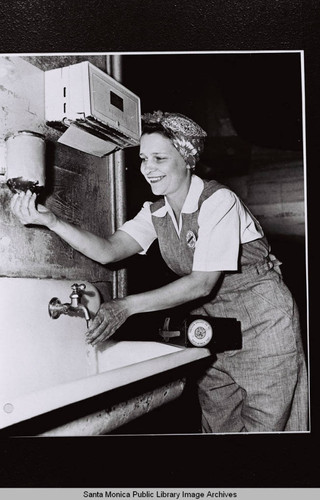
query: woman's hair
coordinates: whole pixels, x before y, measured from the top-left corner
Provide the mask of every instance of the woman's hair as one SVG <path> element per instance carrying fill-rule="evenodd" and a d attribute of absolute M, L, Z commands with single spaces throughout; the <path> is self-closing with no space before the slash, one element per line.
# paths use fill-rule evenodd
<path fill-rule="evenodd" d="M 173 134 L 167 129 L 164 128 L 161 124 L 162 123 L 144 123 L 142 127 L 142 131 L 141 136 L 145 134 L 147 134 L 158 133 L 171 140 L 173 138 Z"/>
<path fill-rule="evenodd" d="M 189 118 L 179 113 L 171 113 L 159 111 L 156 111 L 152 113 L 147 113 L 142 116 L 143 124 L 142 135 L 147 134 L 158 133 L 169 139 L 184 159 L 188 166 L 188 168 L 194 168 L 204 147 L 204 141 L 207 134 L 198 124 Z"/>

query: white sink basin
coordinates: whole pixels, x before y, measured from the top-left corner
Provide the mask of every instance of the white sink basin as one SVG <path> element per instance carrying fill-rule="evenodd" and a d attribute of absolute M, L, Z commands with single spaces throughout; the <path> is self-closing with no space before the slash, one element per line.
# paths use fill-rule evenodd
<path fill-rule="evenodd" d="M 106 372 L 121 367 L 128 366 L 171 353 L 181 351 L 181 348 L 156 342 L 138 341 L 117 341 L 109 340 L 97 350 L 98 373 Z"/>
<path fill-rule="evenodd" d="M 210 355 L 208 349 L 182 348 L 158 342 L 130 341 L 119 341 L 109 340 L 97 348 L 93 348 L 85 343 L 86 322 L 84 318 L 62 315 L 54 320 L 48 315 L 48 303 L 52 297 L 57 297 L 63 302 L 70 302 L 69 297 L 73 281 L 46 279 L 0 278 L 1 333 L 0 338 L 0 429 L 64 406 L 143 379 Z M 87 306 L 92 317 L 98 309 L 100 304 L 99 293 L 95 287 L 85 281 L 86 288 L 82 303 Z"/>

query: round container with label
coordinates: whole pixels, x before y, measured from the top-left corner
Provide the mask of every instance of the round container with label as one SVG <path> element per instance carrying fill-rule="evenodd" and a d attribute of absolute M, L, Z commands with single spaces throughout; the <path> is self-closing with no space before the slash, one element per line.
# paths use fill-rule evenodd
<path fill-rule="evenodd" d="M 45 139 L 43 135 L 32 131 L 23 130 L 6 138 L 7 180 L 8 187 L 14 192 L 21 191 L 26 191 L 29 189 L 33 192 L 39 192 L 41 188 L 45 186 Z"/>

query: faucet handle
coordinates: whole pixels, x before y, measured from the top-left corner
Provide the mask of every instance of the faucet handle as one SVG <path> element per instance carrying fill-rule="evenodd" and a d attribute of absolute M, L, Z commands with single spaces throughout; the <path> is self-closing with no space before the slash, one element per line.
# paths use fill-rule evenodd
<path fill-rule="evenodd" d="M 79 291 L 84 290 L 86 289 L 86 285 L 82 283 L 83 284 L 76 284 L 76 283 L 71 286 L 72 290 L 76 292 L 77 293 L 79 293 Z"/>
<path fill-rule="evenodd" d="M 76 284 L 76 283 L 71 286 L 72 290 L 72 292 L 70 295 L 71 300 L 73 301 L 72 304 L 73 306 L 77 306 L 78 304 L 78 300 L 80 300 L 81 292 L 83 290 L 87 287 L 86 286 L 85 284 Z"/>

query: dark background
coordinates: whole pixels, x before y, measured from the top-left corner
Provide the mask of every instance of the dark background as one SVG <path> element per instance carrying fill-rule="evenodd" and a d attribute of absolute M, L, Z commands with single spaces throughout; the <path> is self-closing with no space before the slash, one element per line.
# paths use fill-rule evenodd
<path fill-rule="evenodd" d="M 123 55 L 123 80 L 130 89 L 141 97 L 142 112 L 152 112 L 154 107 L 166 111 L 180 112 L 192 117 L 204 127 L 203 118 L 206 112 L 207 96 L 217 99 L 220 94 L 225 104 L 236 132 L 244 141 L 263 147 L 286 150 L 301 150 L 302 146 L 300 54 L 295 52 L 289 53 L 205 53 L 178 54 L 173 53 L 130 55 Z"/>
<path fill-rule="evenodd" d="M 145 51 L 304 50 L 306 66 L 307 166 L 309 249 L 309 286 L 312 291 L 317 283 L 317 258 L 318 249 L 315 232 L 318 212 L 315 202 L 318 190 L 317 181 L 319 165 L 319 27 L 319 1 L 298 0 L 269 2 L 260 0 L 195 2 L 165 0 L 95 1 L 48 1 L 2 2 L 0 21 L 0 44 L 2 53 L 62 52 Z M 92 438 L 12 438 L 1 440 L 1 487 L 8 487 L 175 487 L 320 487 L 319 464 L 318 360 L 319 346 L 316 309 L 316 294 L 310 293 L 311 406 L 312 430 L 310 434 L 283 434 L 238 436 L 111 436 Z M 144 68 L 145 78 L 155 79 L 156 75 Z M 242 122 L 240 126 L 243 134 L 253 134 Z M 294 142 L 299 140 L 293 132 Z"/>

